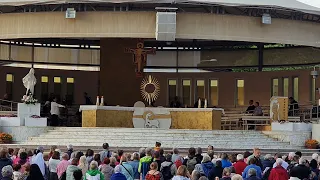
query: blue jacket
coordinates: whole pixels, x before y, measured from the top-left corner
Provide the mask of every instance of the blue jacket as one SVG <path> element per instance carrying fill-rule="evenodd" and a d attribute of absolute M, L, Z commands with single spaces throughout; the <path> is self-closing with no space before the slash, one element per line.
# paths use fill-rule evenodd
<path fill-rule="evenodd" d="M 128 163 L 132 166 L 134 175 L 134 179 L 140 179 L 140 173 L 138 172 L 139 164 L 139 160 L 135 160 L 137 161 L 129 161 Z"/>
<path fill-rule="evenodd" d="M 249 177 L 248 173 L 249 169 L 253 168 L 254 169 L 258 172 L 255 173 L 257 173 L 257 177 L 261 179 L 262 177 L 262 172 L 260 167 L 254 164 L 250 164 L 252 165 L 247 166 L 244 171 L 242 177 L 245 178 L 249 178 Z"/>
<path fill-rule="evenodd" d="M 204 173 L 207 178 L 208 176 L 210 171 L 214 168 L 214 164 L 211 162 L 205 162 L 207 163 L 202 163 L 201 165 Z"/>
<path fill-rule="evenodd" d="M 230 161 L 223 159 L 221 161 L 222 164 L 222 168 L 231 167 L 232 165 L 232 163 Z"/>
<path fill-rule="evenodd" d="M 124 176 L 125 174 L 126 179 L 129 180 L 133 180 L 134 178 L 134 174 L 132 166 L 127 162 L 123 162 L 123 163 L 119 165 L 121 169 L 121 172 Z"/>
<path fill-rule="evenodd" d="M 263 169 L 261 170 L 263 171 L 267 168 L 265 167 L 269 167 L 272 168 L 274 163 L 276 162 L 274 161 L 272 161 L 268 159 L 264 160 L 262 162 Z"/>
<path fill-rule="evenodd" d="M 121 173 L 116 173 L 112 175 L 110 179 L 111 180 L 127 180 L 125 175 L 124 175 Z"/>

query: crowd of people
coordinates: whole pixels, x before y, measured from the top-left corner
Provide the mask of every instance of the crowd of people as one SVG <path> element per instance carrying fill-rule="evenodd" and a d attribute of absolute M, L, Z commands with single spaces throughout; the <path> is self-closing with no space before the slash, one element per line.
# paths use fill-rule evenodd
<path fill-rule="evenodd" d="M 274 155 L 268 154 L 264 156 L 261 155 L 261 150 L 257 148 L 253 149 L 253 153 L 245 152 L 242 154 L 215 154 L 213 146 L 209 146 L 205 153 L 202 152 L 202 148 L 190 148 L 186 157 L 182 156 L 177 148 L 165 154 L 164 150 L 161 147 L 161 143 L 157 142 L 154 148 L 141 148 L 139 151 L 132 154 L 126 153 L 122 150 L 115 152 L 110 152 L 108 143 L 103 144 L 103 151 L 95 154 L 93 150 L 89 149 L 84 154 L 80 151 L 74 151 L 73 146 L 69 145 L 64 153 L 55 146 L 52 147 L 49 153 L 44 153 L 43 147 L 39 147 L 32 151 L 24 148 L 10 149 L 2 148 L 0 152 L 0 170 L 1 168 L 0 180 L 135 180 L 137 179 L 148 180 L 243 180 L 314 180 L 320 179 L 319 170 L 318 154 L 313 154 L 310 162 L 303 158 L 301 152 L 293 152 L 283 156 L 278 153 Z"/>

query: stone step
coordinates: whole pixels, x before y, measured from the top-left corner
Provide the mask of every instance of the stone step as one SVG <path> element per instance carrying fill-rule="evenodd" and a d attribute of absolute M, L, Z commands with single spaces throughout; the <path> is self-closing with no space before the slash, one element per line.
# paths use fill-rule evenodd
<path fill-rule="evenodd" d="M 253 131 L 233 130 L 198 130 L 184 129 L 180 130 L 156 129 L 152 129 L 126 128 L 118 128 L 120 129 L 114 128 L 86 128 L 72 127 L 66 128 L 60 127 L 62 128 L 56 128 L 53 130 L 49 130 L 49 132 L 115 132 L 122 133 L 126 132 L 133 133 L 138 133 L 136 132 L 143 133 L 147 132 L 154 133 L 160 133 L 177 134 L 181 134 L 185 133 L 190 134 L 200 134 L 198 133 L 205 134 L 247 134 L 252 135 L 261 134 L 261 132 Z"/>
<path fill-rule="evenodd" d="M 67 135 L 88 136 L 86 135 L 95 136 L 102 136 L 100 135 L 107 136 L 115 136 L 119 135 L 124 136 L 146 136 L 175 137 L 188 137 L 193 138 L 191 137 L 204 138 L 218 137 L 231 138 L 239 137 L 258 138 L 263 138 L 267 137 L 267 136 L 261 133 L 252 135 L 253 134 L 203 134 L 199 133 L 195 134 L 181 133 L 165 133 L 145 132 L 106 132 L 96 131 L 92 132 L 86 131 L 68 132 L 54 131 L 49 131 L 49 132 L 45 134 L 53 136 L 58 135 L 64 134 L 62 135 Z"/>
<path fill-rule="evenodd" d="M 233 140 L 238 137 L 237 136 L 227 135 L 214 135 L 216 136 L 203 135 L 189 136 L 191 135 L 177 136 L 169 136 L 161 134 L 148 134 L 147 136 L 144 134 L 132 136 L 133 135 L 128 133 L 124 134 L 110 134 L 112 133 L 106 134 L 102 134 L 98 133 L 94 134 L 86 133 L 67 133 L 69 134 L 63 133 L 65 134 L 57 133 L 47 133 L 49 134 L 44 134 L 39 136 L 39 137 L 44 138 L 55 138 L 59 139 L 64 138 L 67 136 L 69 138 L 76 138 L 85 137 L 88 139 L 110 138 L 115 139 L 154 139 L 171 140 L 169 139 L 178 140 L 182 139 L 193 140 L 205 139 L 219 140 L 223 140 L 227 141 L 229 140 Z M 267 136 L 262 135 L 260 136 L 256 136 L 252 137 L 248 136 L 241 136 L 241 140 L 244 141 L 251 141 L 249 140 L 258 141 L 274 141 L 275 139 L 267 137 Z"/>
<path fill-rule="evenodd" d="M 231 141 L 219 140 L 201 140 L 203 141 L 195 140 L 190 140 L 186 139 L 180 140 L 176 140 L 172 139 L 163 141 L 162 139 L 131 139 L 127 140 L 115 139 L 112 138 L 107 141 L 114 144 L 124 144 L 124 145 L 128 143 L 139 144 L 152 144 L 154 145 L 156 141 L 160 141 L 163 143 L 161 144 L 166 144 L 171 146 L 175 144 L 178 146 L 178 145 L 183 144 L 189 144 L 190 147 L 194 144 L 200 144 L 204 145 L 211 144 L 231 146 L 233 145 L 235 146 L 244 144 L 249 146 L 268 145 L 273 146 L 271 145 L 278 146 L 284 145 L 288 145 L 290 144 L 286 142 L 268 141 L 264 141 L 260 142 L 236 140 Z M 70 138 L 60 139 L 47 137 L 47 138 L 36 137 L 32 137 L 28 140 L 31 141 L 45 142 L 52 141 L 50 142 L 69 143 L 93 143 L 102 143 L 106 140 L 102 139 L 97 139 L 75 138 Z"/>
<path fill-rule="evenodd" d="M 280 150 L 289 149 L 293 149 L 291 148 L 297 149 L 301 149 L 302 147 L 295 146 L 295 147 L 288 145 L 275 146 L 265 145 L 254 145 L 256 146 L 248 145 L 237 145 L 238 149 L 245 150 L 249 150 L 253 148 L 253 147 L 257 147 L 263 149 L 272 149 L 277 151 L 275 152 L 280 152 Z M 138 146 L 137 144 L 133 144 L 115 145 L 112 147 L 116 148 L 134 148 L 138 150 L 141 147 L 154 147 L 154 143 L 150 144 L 144 144 L 144 146 Z M 182 148 L 199 147 L 204 147 L 204 144 L 191 144 L 193 145 L 187 144 L 182 144 L 178 145 L 172 144 L 174 145 L 168 145 L 164 144 L 163 148 L 168 148 L 177 147 Z M 46 146 L 56 145 L 58 143 L 56 142 L 29 142 L 25 144 L 27 145 L 31 145 Z M 97 147 L 102 145 L 102 143 L 72 143 L 73 145 L 82 147 L 84 146 L 88 146 Z M 213 144 L 213 146 L 221 149 L 223 148 L 228 149 L 236 147 L 234 146 L 230 146 L 215 144 Z M 66 146 L 71 143 L 61 143 L 59 144 L 64 145 Z"/>

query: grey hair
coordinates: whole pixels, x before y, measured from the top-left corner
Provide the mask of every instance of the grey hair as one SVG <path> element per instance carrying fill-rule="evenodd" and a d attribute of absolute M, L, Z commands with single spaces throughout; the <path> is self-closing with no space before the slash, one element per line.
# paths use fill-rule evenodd
<path fill-rule="evenodd" d="M 249 177 L 254 176 L 258 175 L 257 174 L 257 173 L 256 169 L 252 168 L 251 167 L 248 171 L 248 175 Z"/>
<path fill-rule="evenodd" d="M 242 154 L 238 154 L 237 157 L 237 161 L 245 159 L 244 158 L 244 156 Z"/>
<path fill-rule="evenodd" d="M 13 175 L 13 168 L 9 165 L 5 166 L 4 166 L 1 171 L 2 176 L 5 177 L 10 177 L 10 179 Z"/>
<path fill-rule="evenodd" d="M 299 164 L 306 164 L 307 162 L 305 158 L 301 157 L 299 160 Z"/>
<path fill-rule="evenodd" d="M 281 158 L 277 158 L 279 159 L 276 159 L 276 164 L 278 165 L 282 165 L 283 161 Z"/>
<path fill-rule="evenodd" d="M 196 170 L 194 170 L 191 175 L 191 179 L 194 180 L 198 180 L 201 176 L 200 172 Z"/>
<path fill-rule="evenodd" d="M 96 161 L 92 161 L 90 164 L 90 170 L 94 170 L 98 169 L 98 162 Z"/>
<path fill-rule="evenodd" d="M 236 175 L 232 176 L 231 180 L 243 180 L 242 176 L 238 174 L 234 174 Z"/>
<path fill-rule="evenodd" d="M 152 155 L 152 148 L 146 148 L 146 155 Z"/>
<path fill-rule="evenodd" d="M 203 157 L 203 160 L 201 161 L 202 163 L 209 162 L 211 161 L 211 157 L 209 155 L 205 154 Z"/>

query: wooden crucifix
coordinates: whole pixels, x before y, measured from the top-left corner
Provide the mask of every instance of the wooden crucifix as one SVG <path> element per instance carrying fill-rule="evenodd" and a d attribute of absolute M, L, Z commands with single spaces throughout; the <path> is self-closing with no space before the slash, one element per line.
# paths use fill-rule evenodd
<path fill-rule="evenodd" d="M 139 77 L 143 77 L 143 70 L 146 65 L 147 59 L 147 54 L 156 54 L 156 52 L 154 48 L 148 49 L 144 49 L 144 45 L 143 41 L 139 40 L 137 44 L 137 48 L 125 48 L 125 52 L 128 53 L 132 53 L 133 55 L 133 61 L 136 66 L 136 76 Z"/>

